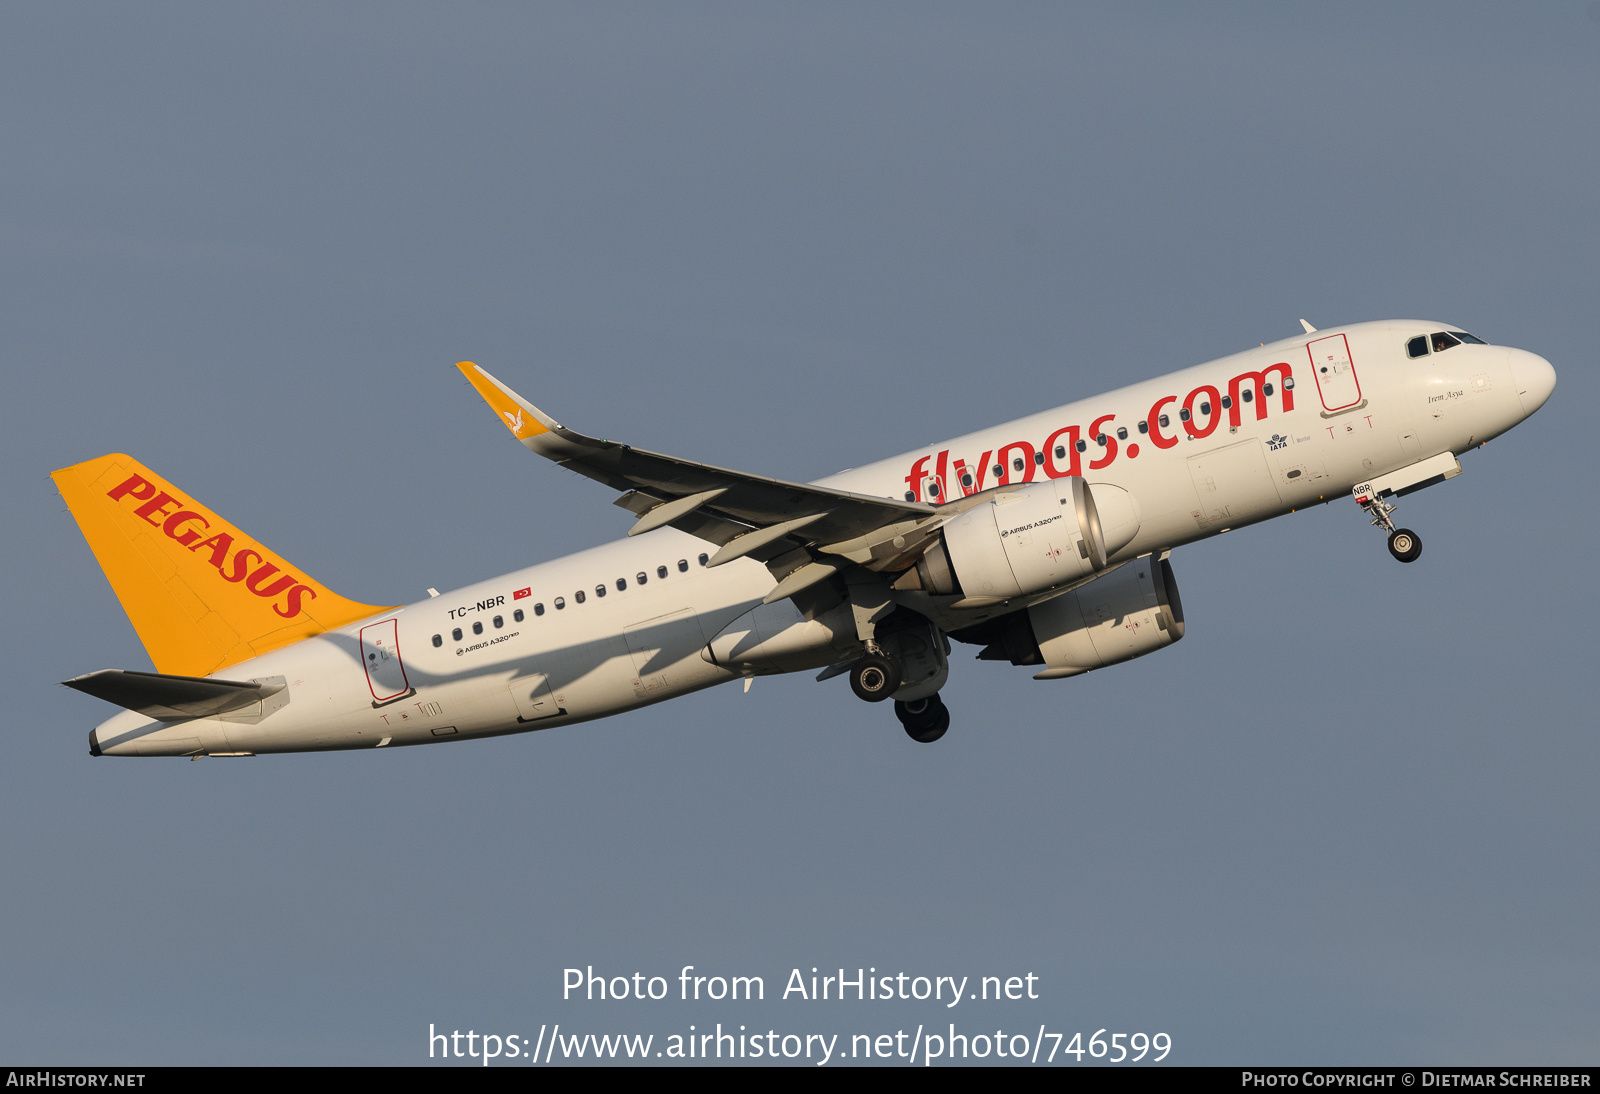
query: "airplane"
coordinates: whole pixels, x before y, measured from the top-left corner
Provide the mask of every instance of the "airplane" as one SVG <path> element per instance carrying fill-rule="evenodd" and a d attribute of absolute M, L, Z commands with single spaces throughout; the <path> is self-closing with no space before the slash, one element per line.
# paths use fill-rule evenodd
<path fill-rule="evenodd" d="M 1422 540 L 1393 521 L 1397 498 L 1459 475 L 1459 457 L 1525 420 L 1550 398 L 1557 377 L 1548 360 L 1524 350 L 1491 345 L 1452 324 L 1387 320 L 1318 331 L 1303 319 L 1300 335 L 803 484 L 754 476 L 571 431 L 472 361 L 456 366 L 524 448 L 612 490 L 634 521 L 623 539 L 402 606 L 370 606 L 339 596 L 129 456 L 115 453 L 62 469 L 52 476 L 157 670 L 96 670 L 63 683 L 125 709 L 90 731 L 92 756 L 221 756 L 396 747 L 541 730 L 596 719 L 738 679 L 819 669 L 818 681 L 843 676 L 866 702 L 889 701 L 909 738 L 927 744 L 945 735 L 951 640 L 980 647 L 976 657 L 1034 669 L 1034 680 L 1059 680 L 1138 658 L 1182 639 L 1186 624 L 1170 557 L 1176 547 L 1347 496 L 1386 537 L 1394 559 L 1415 562 Z"/>

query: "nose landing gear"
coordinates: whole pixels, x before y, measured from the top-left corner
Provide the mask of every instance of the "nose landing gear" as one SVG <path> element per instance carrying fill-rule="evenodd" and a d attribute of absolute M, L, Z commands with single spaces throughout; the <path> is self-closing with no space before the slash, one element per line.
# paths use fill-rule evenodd
<path fill-rule="evenodd" d="M 1410 529 L 1400 528 L 1392 531 L 1388 538 L 1388 550 L 1399 561 L 1406 563 L 1416 560 L 1421 555 L 1421 542 L 1419 537 Z"/>
<path fill-rule="evenodd" d="M 925 698 L 907 702 L 895 701 L 895 713 L 910 738 L 919 743 L 932 743 L 944 735 L 950 724 L 950 713 L 938 695 L 934 694 Z"/>
<path fill-rule="evenodd" d="M 1388 549 L 1393 557 L 1403 563 L 1413 562 L 1420 556 L 1422 548 L 1420 537 L 1410 529 L 1396 527 L 1391 516 L 1398 506 L 1372 493 L 1362 493 L 1362 488 L 1358 487 L 1355 493 L 1356 500 L 1364 512 L 1370 515 L 1372 524 L 1388 531 Z"/>

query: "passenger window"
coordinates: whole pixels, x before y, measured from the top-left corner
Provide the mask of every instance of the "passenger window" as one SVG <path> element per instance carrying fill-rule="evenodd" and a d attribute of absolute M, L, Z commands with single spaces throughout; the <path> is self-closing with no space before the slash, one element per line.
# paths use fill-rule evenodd
<path fill-rule="evenodd" d="M 1270 382 L 1263 385 L 1263 389 L 1264 395 L 1270 397 L 1274 392 L 1274 387 Z"/>
<path fill-rule="evenodd" d="M 562 610 L 566 605 L 564 598 L 559 596 L 554 599 L 553 603 L 556 610 Z"/>
<path fill-rule="evenodd" d="M 964 487 L 970 488 L 973 484 L 973 479 L 971 473 L 963 472 L 961 476 L 961 482 Z"/>
<path fill-rule="evenodd" d="M 1284 380 L 1284 386 L 1285 390 L 1293 390 L 1295 386 L 1295 381 L 1291 375 Z M 1270 386 L 1268 392 L 1270 395 Z"/>
<path fill-rule="evenodd" d="M 658 578 L 665 579 L 668 575 L 668 566 L 662 565 L 657 567 L 657 574 Z"/>
<path fill-rule="evenodd" d="M 1057 459 L 1064 459 L 1066 456 L 1066 450 L 1065 446 L 1059 445 L 1055 449 L 1055 455 Z"/>
<path fill-rule="evenodd" d="M 1077 451 L 1081 453 L 1086 451 L 1087 447 L 1087 441 L 1080 439 L 1074 443 Z"/>
<path fill-rule="evenodd" d="M 618 578 L 615 583 L 618 591 L 624 591 L 627 586 L 627 580 L 624 578 Z"/>
<path fill-rule="evenodd" d="M 516 609 L 513 613 L 513 620 L 518 623 L 523 622 L 525 618 L 524 611 L 521 609 Z"/>
<path fill-rule="evenodd" d="M 1456 331 L 1451 333 L 1462 342 L 1467 344 L 1488 345 L 1485 341 L 1465 332 Z"/>
<path fill-rule="evenodd" d="M 604 597 L 607 593 L 607 588 L 603 583 L 595 586 L 595 592 L 597 597 Z"/>
<path fill-rule="evenodd" d="M 1461 344 L 1460 341 L 1446 332 L 1435 332 L 1431 337 L 1433 352 L 1438 353 Z"/>
<path fill-rule="evenodd" d="M 688 560 L 684 559 L 680 559 L 678 562 L 678 568 L 679 572 L 687 572 L 689 568 Z"/>
<path fill-rule="evenodd" d="M 1037 466 L 1042 466 L 1044 462 L 1044 452 L 1037 452 L 1034 457 L 1034 461 Z"/>
<path fill-rule="evenodd" d="M 1142 434 L 1147 434 L 1149 429 L 1149 424 L 1147 420 L 1142 420 L 1137 424 L 1138 431 Z M 1163 425 L 1165 421 L 1163 417 Z"/>
<path fill-rule="evenodd" d="M 995 478 L 998 479 L 1004 474 L 1004 470 L 1003 465 L 997 464 L 992 467 L 992 473 Z"/>
<path fill-rule="evenodd" d="M 916 498 L 914 491 L 907 491 L 905 494 L 905 500 L 909 502 L 914 502 Z"/>
<path fill-rule="evenodd" d="M 1103 433 L 1099 433 L 1095 438 L 1098 445 L 1104 448 L 1107 444 L 1107 436 Z"/>
<path fill-rule="evenodd" d="M 648 580 L 648 575 L 644 572 L 639 572 L 636 576 L 636 582 L 640 585 L 646 584 Z"/>
<path fill-rule="evenodd" d="M 504 624 L 503 616 L 497 615 L 492 620 L 493 624 L 496 629 L 502 629 Z"/>
<path fill-rule="evenodd" d="M 574 599 L 575 603 L 582 604 L 586 602 L 586 596 L 584 590 L 579 590 L 575 592 Z"/>
<path fill-rule="evenodd" d="M 1179 414 L 1181 421 L 1187 422 L 1191 420 L 1191 411 L 1187 408 L 1181 408 Z"/>
<path fill-rule="evenodd" d="M 1024 462 L 1022 458 L 1018 457 L 1013 460 L 1013 469 L 1019 472 L 1024 469 Z"/>
<path fill-rule="evenodd" d="M 1248 403 L 1253 401 L 1253 390 L 1246 388 L 1241 391 L 1241 401 Z"/>
<path fill-rule="evenodd" d="M 1170 420 L 1169 415 L 1163 414 L 1159 416 L 1159 424 L 1163 427 L 1170 427 Z"/>
<path fill-rule="evenodd" d="M 1427 336 L 1418 336 L 1407 341 L 1407 356 L 1414 359 L 1426 356 L 1429 352 Z"/>
<path fill-rule="evenodd" d="M 432 643 L 434 647 L 441 647 L 443 643 L 442 640 L 442 635 L 438 634 L 432 635 Z"/>
<path fill-rule="evenodd" d="M 545 611 L 543 602 L 534 604 L 534 610 L 535 616 L 542 616 Z"/>
<path fill-rule="evenodd" d="M 1126 427 L 1119 427 L 1116 432 L 1117 436 L 1119 440 L 1126 440 L 1128 436 L 1128 432 Z"/>
<path fill-rule="evenodd" d="M 1224 395 L 1221 400 L 1221 405 L 1223 409 L 1230 409 L 1232 406 L 1231 396 Z"/>
<path fill-rule="evenodd" d="M 703 567 L 707 565 L 709 556 L 705 553 L 701 553 L 698 557 L 699 564 Z"/>
<path fill-rule="evenodd" d="M 481 635 L 483 632 L 483 625 L 481 621 L 472 623 L 472 630 L 475 635 Z"/>
<path fill-rule="evenodd" d="M 1211 403 L 1208 401 L 1203 401 L 1200 405 L 1200 410 L 1202 414 L 1208 417 L 1211 415 L 1212 411 Z"/>
<path fill-rule="evenodd" d="M 940 493 L 940 489 L 939 484 L 936 482 L 930 482 L 928 486 L 928 491 L 931 497 L 937 498 Z"/>
<path fill-rule="evenodd" d="M 463 634 L 462 629 L 458 627 L 452 630 L 452 639 L 455 641 L 461 641 Z"/>

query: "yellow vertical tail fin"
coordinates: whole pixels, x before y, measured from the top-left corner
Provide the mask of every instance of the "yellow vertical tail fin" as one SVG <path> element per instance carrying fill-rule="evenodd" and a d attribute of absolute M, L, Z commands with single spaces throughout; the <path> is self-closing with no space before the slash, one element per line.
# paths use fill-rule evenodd
<path fill-rule="evenodd" d="M 114 453 L 52 472 L 53 478 L 159 673 L 201 677 L 256 655 L 385 610 L 345 599 L 318 583 L 129 456 Z"/>

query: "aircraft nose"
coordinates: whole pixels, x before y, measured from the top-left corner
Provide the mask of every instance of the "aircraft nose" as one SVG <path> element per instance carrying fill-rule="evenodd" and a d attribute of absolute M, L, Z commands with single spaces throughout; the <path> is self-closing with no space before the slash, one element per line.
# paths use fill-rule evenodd
<path fill-rule="evenodd" d="M 1556 372 L 1546 359 L 1527 351 L 1513 348 L 1510 355 L 1512 378 L 1525 414 L 1530 415 L 1539 409 L 1549 399 L 1556 383 Z"/>

